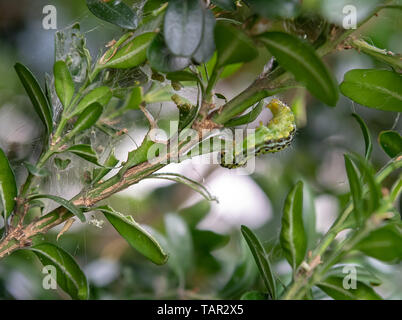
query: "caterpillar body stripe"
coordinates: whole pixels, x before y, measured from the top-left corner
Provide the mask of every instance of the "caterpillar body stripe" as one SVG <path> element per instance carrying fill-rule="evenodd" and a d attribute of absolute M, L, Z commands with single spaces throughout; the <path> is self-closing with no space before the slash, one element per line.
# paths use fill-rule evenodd
<path fill-rule="evenodd" d="M 262 124 L 258 127 L 252 135 L 249 135 L 244 139 L 241 150 L 237 153 L 233 152 L 233 156 L 227 161 L 227 156 L 223 150 L 220 155 L 221 166 L 231 169 L 246 165 L 248 159 L 252 157 L 267 153 L 273 153 L 282 150 L 291 144 L 294 138 L 296 131 L 295 117 L 291 109 L 281 101 L 273 98 L 267 106 L 271 110 L 273 117 L 266 126 Z"/>

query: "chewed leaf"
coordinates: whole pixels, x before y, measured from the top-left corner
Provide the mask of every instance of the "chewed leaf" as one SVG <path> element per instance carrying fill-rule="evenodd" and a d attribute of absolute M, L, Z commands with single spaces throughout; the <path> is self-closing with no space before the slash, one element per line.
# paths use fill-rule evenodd
<path fill-rule="evenodd" d="M 101 166 L 98 161 L 98 159 L 97 155 L 90 145 L 88 144 L 78 144 L 80 145 L 75 145 L 65 150 L 72 153 L 90 162 L 99 166 Z"/>
<path fill-rule="evenodd" d="M 159 244 L 154 237 L 153 237 L 140 225 L 133 220 L 119 213 L 107 206 L 97 207 L 96 209 L 102 212 L 108 220 L 119 233 L 133 248 L 137 250 L 147 258 L 156 264 L 161 265 L 166 263 L 168 256 Z"/>
<path fill-rule="evenodd" d="M 29 250 L 33 252 L 39 259 L 44 266 L 47 267 L 51 266 L 56 268 L 56 280 L 58 285 L 68 294 L 74 299 L 86 300 L 89 296 L 89 289 L 87 279 L 85 275 L 73 257 L 67 252 L 54 244 L 48 243 L 41 243 L 30 248 Z"/>

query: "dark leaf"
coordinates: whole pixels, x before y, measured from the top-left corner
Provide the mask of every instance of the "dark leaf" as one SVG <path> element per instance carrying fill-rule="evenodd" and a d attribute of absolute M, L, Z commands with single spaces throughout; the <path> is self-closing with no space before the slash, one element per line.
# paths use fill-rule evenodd
<path fill-rule="evenodd" d="M 164 23 L 164 38 L 169 49 L 175 56 L 190 57 L 195 52 L 201 42 L 204 20 L 204 10 L 199 0 L 170 0 L 165 16 Z"/>
<path fill-rule="evenodd" d="M 181 57 L 173 55 L 166 46 L 163 38 L 159 33 L 153 40 L 148 48 L 147 55 L 151 67 L 158 71 L 167 73 L 181 70 L 187 67 L 190 63 L 190 59 L 186 57 Z"/>
<path fill-rule="evenodd" d="M 204 13 L 203 31 L 201 40 L 199 45 L 197 49 L 193 55 L 193 59 L 200 64 L 209 61 L 213 55 L 215 50 L 214 31 L 215 26 L 216 22 L 214 14 L 210 10 L 206 9 Z"/>
<path fill-rule="evenodd" d="M 51 108 L 39 84 L 36 79 L 33 75 L 30 70 L 20 63 L 16 63 L 14 67 L 33 105 L 35 110 L 39 117 L 42 121 L 46 128 L 48 134 L 52 133 L 53 126 L 52 117 L 52 113 Z"/>
<path fill-rule="evenodd" d="M 89 9 L 94 15 L 103 20 L 116 25 L 122 28 L 132 30 L 137 28 L 138 24 L 138 18 L 136 13 L 128 6 L 122 1 L 118 0 L 112 0 L 108 1 L 100 0 L 86 0 L 87 5 Z"/>

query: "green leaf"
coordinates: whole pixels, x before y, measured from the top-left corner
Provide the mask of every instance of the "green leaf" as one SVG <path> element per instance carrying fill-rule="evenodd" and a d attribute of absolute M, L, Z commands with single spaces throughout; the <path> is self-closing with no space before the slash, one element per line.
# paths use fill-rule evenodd
<path fill-rule="evenodd" d="M 125 108 L 133 110 L 139 109 L 139 107 L 142 101 L 143 101 L 142 88 L 140 87 L 134 87 L 132 90 L 128 100 L 127 101 Z"/>
<path fill-rule="evenodd" d="M 147 55 L 147 50 L 155 36 L 155 33 L 149 32 L 150 33 L 145 33 L 138 36 L 126 44 L 121 48 L 118 49 L 111 59 L 104 64 L 98 64 L 102 68 L 110 68 L 125 69 L 132 68 L 138 66 L 143 63 L 146 59 Z"/>
<path fill-rule="evenodd" d="M 165 42 L 162 36 L 159 33 L 153 40 L 148 48 L 147 55 L 151 67 L 158 71 L 166 73 L 168 72 L 172 72 L 181 70 L 187 67 L 190 63 L 190 59 L 187 57 L 176 56 L 172 54 L 166 46 Z"/>
<path fill-rule="evenodd" d="M 235 267 L 229 279 L 220 291 L 218 295 L 224 299 L 237 298 L 245 291 L 250 289 L 255 282 L 258 275 L 258 270 L 255 263 L 254 263 L 252 254 L 245 244 L 243 245 L 244 242 L 242 242 L 242 248 L 243 256 L 241 260 Z"/>
<path fill-rule="evenodd" d="M 97 155 L 90 145 L 86 144 L 78 144 L 80 145 L 76 145 L 72 146 L 65 150 L 66 151 L 70 152 L 90 162 L 99 166 L 101 166 L 98 161 L 98 159 Z"/>
<path fill-rule="evenodd" d="M 234 0 L 211 0 L 212 3 L 221 8 L 228 11 L 235 11 L 236 9 L 236 5 Z"/>
<path fill-rule="evenodd" d="M 371 69 L 355 69 L 347 72 L 344 77 L 344 81 L 340 84 L 340 89 L 343 95 L 360 104 L 372 108 L 374 108 L 385 111 L 391 111 L 402 112 L 402 75 L 392 71 Z"/>
<path fill-rule="evenodd" d="M 225 246 L 229 241 L 231 236 L 219 234 L 208 230 L 201 230 L 195 229 L 192 233 L 194 243 L 196 247 L 202 247 L 203 249 L 204 250 L 209 252 L 220 248 Z"/>
<path fill-rule="evenodd" d="M 339 278 L 344 279 L 350 271 L 349 267 L 355 269 L 356 271 L 356 280 L 360 282 L 364 283 L 369 286 L 378 286 L 382 284 L 382 280 L 380 279 L 374 274 L 372 272 L 361 266 L 355 265 L 343 265 L 339 266 L 336 266 L 332 268 L 326 273 L 326 277 L 335 277 Z"/>
<path fill-rule="evenodd" d="M 58 196 L 51 195 L 45 194 L 37 194 L 29 197 L 29 200 L 45 199 L 49 199 L 54 201 L 56 202 L 63 207 L 76 216 L 83 222 L 87 221 L 83 212 L 80 208 L 76 206 L 70 201 L 65 199 Z"/>
<path fill-rule="evenodd" d="M 251 291 L 244 293 L 240 298 L 240 300 L 268 300 L 269 296 L 266 294 L 262 292 L 256 291 Z"/>
<path fill-rule="evenodd" d="M 15 199 L 18 193 L 14 173 L 5 154 L 0 147 L 0 200 L 3 207 L 5 220 L 7 219 L 13 210 L 15 205 Z"/>
<path fill-rule="evenodd" d="M 375 172 L 372 166 L 368 161 L 357 154 L 353 154 L 349 156 L 353 159 L 360 171 L 361 175 L 364 179 L 368 188 L 368 195 L 367 200 L 365 206 L 365 215 L 367 216 L 374 213 L 380 205 L 380 201 L 382 198 L 381 188 L 380 184 L 376 181 L 375 176 Z"/>
<path fill-rule="evenodd" d="M 30 174 L 31 174 L 38 177 L 45 177 L 49 175 L 50 173 L 47 169 L 43 168 L 39 168 L 34 165 L 29 163 L 30 162 L 24 162 L 24 166 L 26 167 Z"/>
<path fill-rule="evenodd" d="M 263 280 L 266 287 L 270 296 L 275 301 L 277 297 L 276 290 L 276 284 L 275 280 L 270 264 L 268 257 L 263 246 L 260 241 L 254 233 L 247 227 L 243 225 L 241 227 L 241 231 L 253 255 L 255 261 L 258 267 Z"/>
<path fill-rule="evenodd" d="M 165 264 L 168 258 L 168 256 L 156 240 L 140 225 L 130 216 L 125 216 L 115 211 L 111 208 L 107 206 L 97 207 L 96 209 L 102 212 L 108 220 L 122 237 L 135 249 L 155 264 L 160 265 Z"/>
<path fill-rule="evenodd" d="M 199 45 L 202 37 L 204 18 L 204 11 L 200 1 L 198 0 L 171 0 L 166 11 L 164 22 L 164 38 L 169 49 L 175 56 L 190 57 L 195 52 Z"/>
<path fill-rule="evenodd" d="M 70 116 L 71 117 L 75 116 L 79 114 L 83 111 L 90 105 L 96 102 L 103 106 L 106 106 L 112 97 L 112 92 L 110 88 L 106 86 L 102 86 L 96 88 L 92 90 L 82 98 L 78 104 L 75 108 Z"/>
<path fill-rule="evenodd" d="M 69 159 L 63 159 L 56 157 L 54 159 L 55 166 L 56 165 L 59 170 L 64 170 L 68 167 L 71 162 L 71 160 Z"/>
<path fill-rule="evenodd" d="M 127 5 L 123 1 L 115 0 L 108 1 L 100 0 L 86 0 L 87 5 L 89 9 L 94 15 L 103 20 L 116 25 L 122 28 L 127 29 L 133 30 L 137 28 L 138 24 L 138 18 L 136 13 Z"/>
<path fill-rule="evenodd" d="M 193 55 L 193 59 L 199 64 L 209 61 L 213 55 L 215 50 L 214 31 L 216 20 L 214 15 L 210 9 L 206 9 L 204 13 L 202 38 L 199 45 L 197 49 Z"/>
<path fill-rule="evenodd" d="M 69 106 L 74 94 L 74 83 L 71 76 L 66 64 L 63 60 L 58 60 L 54 65 L 55 89 L 58 96 L 60 100 L 65 109 Z"/>
<path fill-rule="evenodd" d="M 167 73 L 166 78 L 167 79 L 173 81 L 187 81 L 200 82 L 200 80 L 196 74 L 192 72 L 183 70 L 184 71 L 179 71 Z"/>
<path fill-rule="evenodd" d="M 249 112 L 245 114 L 238 117 L 232 119 L 225 123 L 225 127 L 233 127 L 250 123 L 257 119 L 257 118 L 260 114 L 262 111 L 264 103 L 263 99 Z"/>
<path fill-rule="evenodd" d="M 331 73 L 310 45 L 295 36 L 281 32 L 266 32 L 260 36 L 261 41 L 263 42 L 271 53 L 277 60 L 282 67 L 290 72 L 295 76 L 296 80 L 304 84 L 307 88 L 314 96 L 328 105 L 335 106 L 338 100 L 338 90 L 336 81 Z"/>
<path fill-rule="evenodd" d="M 185 278 L 186 272 L 188 272 L 192 266 L 194 261 L 193 244 L 192 237 L 190 231 L 188 227 L 184 221 L 179 215 L 175 214 L 168 214 L 164 216 L 165 228 L 167 237 L 170 256 L 169 262 L 173 269 L 177 274 L 181 283 L 183 282 Z"/>
<path fill-rule="evenodd" d="M 365 217 L 364 211 L 362 194 L 363 190 L 361 181 L 356 168 L 348 155 L 344 155 L 345 166 L 350 188 L 350 193 L 352 197 L 356 221 L 357 221 L 359 226 L 361 226 L 364 220 L 364 215 Z"/>
<path fill-rule="evenodd" d="M 398 262 L 402 260 L 402 234 L 401 227 L 394 223 L 390 223 L 378 229 L 373 231 L 356 245 L 355 249 L 360 251 L 369 256 L 382 261 L 391 263 Z"/>
<path fill-rule="evenodd" d="M 52 133 L 53 126 L 52 117 L 52 113 L 51 108 L 39 84 L 34 76 L 29 69 L 20 63 L 16 63 L 14 67 L 20 80 L 24 87 L 33 105 L 35 110 L 42 122 L 45 126 L 48 134 Z"/>
<path fill-rule="evenodd" d="M 384 151 L 389 157 L 393 158 L 399 155 L 402 151 L 402 138 L 400 134 L 398 132 L 389 130 L 390 131 L 382 131 L 379 135 L 378 139 L 380 145 Z"/>
<path fill-rule="evenodd" d="M 69 137 L 72 137 L 81 132 L 90 128 L 98 121 L 101 116 L 103 111 L 103 107 L 98 102 L 94 102 L 85 109 L 79 116 L 75 123 L 73 128 L 68 134 Z"/>
<path fill-rule="evenodd" d="M 343 286 L 343 279 L 338 277 L 327 277 L 324 281 L 319 283 L 317 286 L 329 296 L 336 300 L 381 300 L 382 298 L 369 286 L 362 282 L 357 281 L 356 285 L 356 289 L 351 288 L 346 290 Z"/>
<path fill-rule="evenodd" d="M 372 145 L 371 139 L 370 132 L 367 126 L 364 121 L 358 114 L 354 113 L 352 115 L 356 120 L 360 126 L 362 131 L 365 143 L 365 157 L 368 161 L 370 159 L 372 151 L 373 146 Z"/>
<path fill-rule="evenodd" d="M 200 221 L 208 214 L 211 208 L 210 201 L 204 200 L 202 200 L 189 207 L 184 208 L 179 211 L 180 216 L 184 219 L 190 228 L 195 228 Z"/>
<path fill-rule="evenodd" d="M 242 62 L 248 62 L 254 59 L 258 56 L 258 51 L 255 46 L 251 39 L 246 36 L 242 31 L 230 25 L 223 23 L 218 23 L 215 28 L 215 41 L 217 49 L 218 54 L 217 59 L 216 68 L 220 68 L 227 65 L 234 64 Z"/>
<path fill-rule="evenodd" d="M 32 251 L 39 259 L 44 266 L 54 266 L 57 272 L 56 277 L 57 284 L 68 294 L 70 295 L 72 299 L 76 299 L 85 300 L 89 298 L 89 290 L 86 276 L 72 256 L 67 252 L 54 244 L 48 243 L 42 243 L 32 247 L 28 250 Z"/>
<path fill-rule="evenodd" d="M 289 193 L 286 199 L 282 219 L 282 226 L 280 234 L 280 243 L 286 258 L 294 272 L 304 259 L 307 248 L 307 237 L 304 229 L 303 216 L 303 184 L 300 180 L 292 189 Z"/>

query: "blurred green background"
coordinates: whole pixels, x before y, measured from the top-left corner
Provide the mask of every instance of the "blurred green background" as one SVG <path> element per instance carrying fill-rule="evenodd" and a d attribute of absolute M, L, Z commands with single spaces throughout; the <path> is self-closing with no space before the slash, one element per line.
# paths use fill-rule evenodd
<path fill-rule="evenodd" d="M 138 222 L 150 225 L 158 232 L 165 234 L 171 253 L 170 262 L 165 266 L 155 266 L 128 247 L 125 241 L 105 222 L 101 229 L 91 224 L 77 224 L 58 240 L 58 244 L 75 256 L 87 275 L 91 285 L 91 297 L 95 299 L 178 298 L 234 298 L 256 283 L 256 272 L 252 266 L 240 291 L 223 289 L 233 270 L 245 255 L 240 239 L 239 229 L 241 224 L 254 228 L 273 258 L 277 272 L 286 281 L 290 270 L 277 247 L 277 241 L 283 203 L 287 193 L 297 180 L 303 180 L 308 187 L 305 197 L 306 226 L 309 231 L 309 249 L 321 233 L 325 232 L 343 205 L 343 195 L 348 189 L 343 160 L 344 151 L 364 152 L 361 131 L 350 113 L 355 112 L 362 116 L 371 130 L 374 140 L 380 131 L 393 128 L 401 132 L 402 126 L 395 113 L 378 111 L 360 106 L 342 96 L 336 108 L 328 108 L 308 95 L 305 101 L 305 114 L 299 114 L 299 127 L 295 141 L 292 146 L 279 154 L 263 156 L 257 159 L 255 174 L 239 175 L 215 165 L 202 165 L 189 161 L 176 165 L 170 165 L 164 171 L 179 172 L 201 182 L 219 199 L 219 203 L 208 203 L 185 186 L 156 180 L 146 180 L 107 200 L 119 212 L 133 215 Z M 57 8 L 57 28 L 62 29 L 76 22 L 80 23 L 92 55 L 99 56 L 104 45 L 121 33 L 117 28 L 94 17 L 87 9 L 84 0 L 56 1 L 0 0 L 0 147 L 5 150 L 15 170 L 19 183 L 24 177 L 23 161 L 35 159 L 42 129 L 37 126 L 38 121 L 13 69 L 14 62 L 20 61 L 28 66 L 44 85 L 44 73 L 51 73 L 54 60 L 54 30 L 43 30 L 42 23 L 44 5 L 51 4 Z M 66 298 L 61 291 L 43 289 L 41 267 L 34 257 L 22 250 L 0 261 L 0 299 L 53 299 Z M 402 53 L 402 22 L 400 10 L 385 10 L 364 32 L 365 40 L 379 47 Z M 334 53 L 326 59 L 340 83 L 345 72 L 354 68 L 382 67 L 379 63 L 364 55 L 352 50 Z M 259 72 L 268 59 L 263 56 L 246 65 L 220 83 L 218 90 L 229 98 L 247 86 Z M 358 262 L 381 269 L 383 284 L 377 289 L 385 298 L 402 299 L 402 280 L 402 265 L 386 265 L 372 259 Z M 68 169 L 49 179 L 47 189 L 64 197 L 74 195 L 78 191 L 83 164 L 77 161 Z M 336 13 L 347 1 L 309 1 L 303 4 L 311 11 L 318 10 L 330 19 L 337 20 Z M 143 121 L 136 119 L 141 115 L 135 112 L 121 125 L 135 132 L 144 132 Z M 375 142 L 372 160 L 377 169 L 387 161 L 387 157 Z M 128 149 L 134 147 L 129 138 L 120 143 L 118 159 L 123 159 Z M 207 234 L 198 230 L 210 230 L 222 235 L 208 243 L 204 238 Z M 289 105 L 299 93 L 294 91 L 280 97 Z M 354 1 L 363 9 L 377 1 Z M 55 241 L 56 230 L 45 237 Z M 102 216 L 94 214 L 94 219 L 105 220 Z M 181 235 L 181 223 L 185 232 Z"/>

